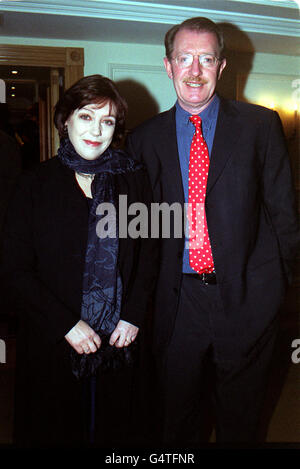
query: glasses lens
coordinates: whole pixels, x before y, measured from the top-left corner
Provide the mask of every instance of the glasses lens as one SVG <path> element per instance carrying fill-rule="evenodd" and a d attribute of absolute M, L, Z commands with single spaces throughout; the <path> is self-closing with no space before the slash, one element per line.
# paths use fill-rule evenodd
<path fill-rule="evenodd" d="M 187 68 L 191 66 L 193 62 L 193 57 L 195 57 L 191 54 L 180 54 L 175 58 L 177 65 L 181 68 Z M 215 56 L 208 54 L 204 54 L 206 55 L 202 55 L 198 56 L 199 60 L 199 62 L 203 67 L 207 68 L 211 68 L 215 66 L 218 60 Z"/>
<path fill-rule="evenodd" d="M 207 68 L 211 68 L 211 67 L 215 66 L 215 65 L 217 61 L 216 57 L 211 55 L 203 55 L 199 56 L 199 61 L 202 66 Z"/>
<path fill-rule="evenodd" d="M 176 57 L 176 62 L 179 67 L 184 68 L 188 67 L 192 64 L 193 60 L 193 56 L 190 54 L 182 54 Z"/>

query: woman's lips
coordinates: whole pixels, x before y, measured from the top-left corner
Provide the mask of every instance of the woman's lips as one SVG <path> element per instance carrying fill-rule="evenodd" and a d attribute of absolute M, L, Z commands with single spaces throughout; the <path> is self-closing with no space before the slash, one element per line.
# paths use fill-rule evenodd
<path fill-rule="evenodd" d="M 88 140 L 84 140 L 84 142 L 88 145 L 95 147 L 99 146 L 101 143 L 101 142 L 92 141 Z"/>

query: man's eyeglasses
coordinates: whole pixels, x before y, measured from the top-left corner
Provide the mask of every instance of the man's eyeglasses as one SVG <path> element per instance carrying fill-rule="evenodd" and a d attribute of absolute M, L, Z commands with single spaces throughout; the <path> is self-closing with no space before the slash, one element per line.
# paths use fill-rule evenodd
<path fill-rule="evenodd" d="M 202 67 L 207 68 L 214 68 L 220 60 L 220 59 L 210 54 L 195 55 L 191 54 L 179 54 L 179 55 L 172 59 L 173 60 L 174 60 L 179 67 L 183 69 L 191 66 L 193 62 L 194 57 L 198 57 L 199 62 Z"/>

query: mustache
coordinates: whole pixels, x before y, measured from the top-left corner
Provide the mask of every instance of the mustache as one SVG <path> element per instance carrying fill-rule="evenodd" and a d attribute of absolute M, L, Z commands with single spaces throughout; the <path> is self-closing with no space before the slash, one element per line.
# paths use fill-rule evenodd
<path fill-rule="evenodd" d="M 183 83 L 191 82 L 194 83 L 201 84 L 203 85 L 208 83 L 208 81 L 202 77 L 198 76 L 196 76 L 191 77 L 186 77 L 183 79 Z"/>

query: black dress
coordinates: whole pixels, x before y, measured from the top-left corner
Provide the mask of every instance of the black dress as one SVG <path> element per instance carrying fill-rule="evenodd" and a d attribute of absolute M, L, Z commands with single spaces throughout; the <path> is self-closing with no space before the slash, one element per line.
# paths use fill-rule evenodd
<path fill-rule="evenodd" d="M 83 382 L 77 380 L 71 372 L 70 361 L 70 346 L 63 336 L 80 320 L 82 277 L 87 239 L 88 201 L 76 182 L 74 172 L 61 164 L 57 158 L 53 158 L 21 178 L 9 208 L 4 235 L 3 256 L 1 264 L 1 283 L 4 295 L 12 301 L 14 309 L 18 314 L 17 343 L 17 360 L 15 424 L 17 446 L 55 447 L 82 446 L 86 443 L 85 424 L 86 414 L 82 406 Z M 155 240 L 122 238 L 119 245 L 119 266 L 123 283 L 123 301 L 121 318 L 143 329 L 147 316 L 148 307 L 156 275 L 156 245 Z M 124 369 L 99 374 L 99 382 L 96 400 L 96 446 L 126 445 L 125 435 L 129 436 L 128 425 L 132 418 L 131 413 L 135 406 L 134 382 L 136 369 Z M 151 201 L 151 191 L 145 171 L 139 170 L 133 173 L 114 176 L 118 194 L 127 195 L 129 204 L 139 201 L 149 205 Z M 117 422 L 126 422 L 126 428 L 118 427 Z"/>

